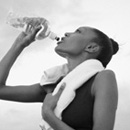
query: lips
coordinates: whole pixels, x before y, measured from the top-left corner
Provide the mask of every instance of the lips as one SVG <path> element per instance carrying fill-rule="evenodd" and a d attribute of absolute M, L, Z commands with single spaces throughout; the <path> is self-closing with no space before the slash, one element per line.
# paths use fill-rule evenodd
<path fill-rule="evenodd" d="M 62 43 L 60 40 L 59 42 L 57 42 L 58 45 Z"/>
<path fill-rule="evenodd" d="M 57 42 L 57 44 L 60 44 L 64 42 L 65 38 L 66 37 L 62 37 L 60 41 Z"/>

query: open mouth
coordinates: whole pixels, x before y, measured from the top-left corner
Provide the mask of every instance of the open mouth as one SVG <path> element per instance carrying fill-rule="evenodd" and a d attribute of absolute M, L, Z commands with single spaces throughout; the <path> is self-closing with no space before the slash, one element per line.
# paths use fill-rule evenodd
<path fill-rule="evenodd" d="M 63 37 L 56 43 L 59 44 L 60 44 L 64 42 L 65 37 Z"/>

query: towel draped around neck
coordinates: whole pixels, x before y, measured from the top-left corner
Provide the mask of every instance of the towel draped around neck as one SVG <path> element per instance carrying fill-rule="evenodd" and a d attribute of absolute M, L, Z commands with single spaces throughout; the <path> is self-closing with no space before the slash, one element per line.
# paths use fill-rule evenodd
<path fill-rule="evenodd" d="M 91 60 L 87 60 L 80 64 L 70 72 L 68 74 L 68 69 L 67 64 L 64 64 L 60 66 L 57 66 L 47 70 L 48 71 L 44 71 L 44 73 L 41 79 L 41 83 L 40 81 L 41 86 L 45 85 L 46 84 L 57 83 L 55 82 L 59 80 L 58 79 L 64 76 L 64 77 L 57 85 L 52 94 L 53 95 L 55 95 L 58 91 L 61 86 L 65 81 L 66 85 L 66 86 L 59 99 L 57 103 L 57 105 L 54 111 L 55 115 L 60 119 L 62 119 L 62 117 L 61 115 L 63 110 L 69 106 L 69 105 L 74 99 L 76 95 L 75 91 L 80 87 L 81 87 L 83 83 L 87 82 L 92 76 L 99 72 L 103 70 L 104 68 L 101 62 L 95 59 L 89 59 Z M 43 120 L 42 121 L 40 125 L 40 126 L 42 130 L 52 130 L 54 129 L 50 127 L 48 123 Z"/>

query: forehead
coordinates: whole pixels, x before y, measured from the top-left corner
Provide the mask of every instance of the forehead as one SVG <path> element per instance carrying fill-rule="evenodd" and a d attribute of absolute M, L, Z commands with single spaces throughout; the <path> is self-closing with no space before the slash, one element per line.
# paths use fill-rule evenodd
<path fill-rule="evenodd" d="M 84 32 L 93 31 L 93 28 L 84 26 L 80 27 L 78 29 Z"/>

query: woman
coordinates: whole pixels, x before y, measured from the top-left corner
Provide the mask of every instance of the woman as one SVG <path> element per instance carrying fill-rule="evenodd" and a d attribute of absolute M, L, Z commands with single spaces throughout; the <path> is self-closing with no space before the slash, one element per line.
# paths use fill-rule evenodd
<path fill-rule="evenodd" d="M 62 116 L 62 121 L 54 115 L 54 110 L 61 95 L 64 90 L 65 85 L 61 85 L 61 89 L 54 95 L 51 94 L 56 86 L 60 81 L 52 85 L 46 85 L 42 87 L 39 83 L 33 85 L 27 86 L 18 86 L 12 87 L 6 85 L 6 81 L 10 70 L 13 64 L 19 55 L 23 50 L 25 48 L 33 42 L 36 34 L 39 31 L 40 27 L 35 27 L 32 31 L 32 27 L 28 27 L 25 34 L 23 31 L 16 40 L 8 52 L 5 56 L 1 61 L 0 66 L 0 99 L 15 101 L 22 102 L 40 102 L 44 102 L 42 109 L 42 116 L 45 121 L 55 130 L 112 130 L 114 126 L 115 117 L 116 113 L 118 96 L 117 91 L 117 86 L 114 72 L 110 70 L 104 70 L 96 74 L 81 87 L 81 89 L 77 90 L 77 94 L 72 103 L 70 108 L 70 105 L 63 111 Z M 114 54 L 118 51 L 118 44 L 113 40 L 108 38 L 105 34 L 98 30 L 93 28 L 87 27 L 80 27 L 74 32 L 70 33 L 66 33 L 55 49 L 56 53 L 63 57 L 67 58 L 68 64 L 68 73 L 69 73 L 82 63 L 90 59 L 96 59 L 101 62 L 105 68 L 109 62 Z M 86 104 L 82 105 L 83 106 L 77 105 L 80 102 L 78 101 L 82 94 L 83 95 L 80 101 L 85 100 Z M 80 118 L 74 118 L 76 113 L 78 115 L 76 116 Z M 80 114 L 78 114 L 80 109 L 81 109 Z M 81 93 L 85 91 L 84 95 Z"/>
<path fill-rule="evenodd" d="M 62 120 L 60 120 L 55 116 L 54 111 L 55 108 L 63 89 L 59 92 L 58 97 L 57 95 L 53 96 L 52 94 L 48 94 L 45 99 L 43 104 L 42 113 L 43 119 L 55 130 L 75 130 L 73 129 L 80 130 L 112 130 L 114 125 L 115 117 L 117 106 L 118 95 L 117 92 L 117 86 L 115 76 L 113 71 L 109 70 L 103 70 L 90 79 L 86 84 L 82 86 L 82 91 L 81 89 L 77 91 L 77 96 L 72 103 L 62 114 Z M 72 33 L 66 33 L 65 36 L 59 44 L 55 49 L 57 53 L 63 57 L 67 58 L 69 71 L 71 71 L 77 66 L 86 60 L 91 59 L 97 59 L 102 62 L 103 66 L 106 67 L 112 57 L 112 55 L 116 53 L 118 49 L 118 45 L 114 40 L 110 39 L 104 34 L 100 31 L 96 29 L 87 27 L 81 27 L 74 32 Z M 80 100 L 80 102 L 87 100 L 88 97 L 88 101 L 86 101 L 86 105 L 85 104 L 81 105 L 80 104 L 78 100 Z M 88 93 L 84 93 L 85 89 Z M 81 94 L 84 98 L 80 98 Z M 87 105 L 91 106 L 92 107 L 88 107 Z M 79 113 L 81 114 L 76 114 Z"/>

